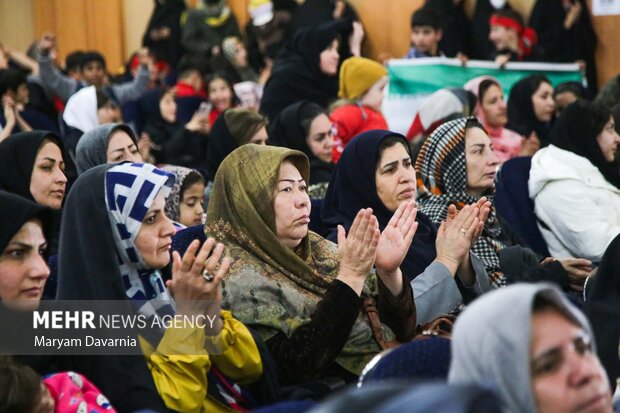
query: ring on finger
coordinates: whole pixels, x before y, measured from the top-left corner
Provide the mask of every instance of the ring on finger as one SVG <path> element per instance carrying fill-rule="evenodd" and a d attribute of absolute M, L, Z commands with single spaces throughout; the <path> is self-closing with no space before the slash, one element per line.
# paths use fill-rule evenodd
<path fill-rule="evenodd" d="M 461 233 L 466 234 L 467 231 L 465 230 L 467 229 L 461 228 L 460 231 Z"/>
<path fill-rule="evenodd" d="M 215 277 L 206 270 L 208 269 L 204 269 L 201 274 L 205 281 L 209 282 L 213 281 L 214 278 Z"/>

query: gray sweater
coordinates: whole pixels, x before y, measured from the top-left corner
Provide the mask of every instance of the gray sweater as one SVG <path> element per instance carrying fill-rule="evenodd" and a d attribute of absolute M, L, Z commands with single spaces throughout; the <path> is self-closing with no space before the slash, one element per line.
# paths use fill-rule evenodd
<path fill-rule="evenodd" d="M 62 74 L 53 64 L 49 56 L 38 55 L 39 71 L 40 80 L 59 97 L 64 102 L 82 87 L 88 85 L 82 84 L 78 81 Z M 111 86 L 114 95 L 119 105 L 121 105 L 129 101 L 136 100 L 147 90 L 150 74 L 148 69 L 140 66 L 137 74 L 133 81 Z"/>

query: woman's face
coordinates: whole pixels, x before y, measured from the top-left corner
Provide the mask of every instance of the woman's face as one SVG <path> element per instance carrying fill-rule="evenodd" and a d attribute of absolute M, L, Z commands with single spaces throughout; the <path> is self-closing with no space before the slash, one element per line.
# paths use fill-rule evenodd
<path fill-rule="evenodd" d="M 250 139 L 248 143 L 251 143 L 261 145 L 267 145 L 268 137 L 268 133 L 266 127 L 267 126 L 262 126 Z"/>
<path fill-rule="evenodd" d="M 361 100 L 362 104 L 370 107 L 377 111 L 381 111 L 381 107 L 384 99 L 385 91 L 385 87 L 389 81 L 386 75 L 376 82 L 371 87 L 364 95 Z"/>
<path fill-rule="evenodd" d="M 169 92 L 164 94 L 159 103 L 160 113 L 163 119 L 168 123 L 176 123 L 177 106 L 176 102 L 172 93 Z"/>
<path fill-rule="evenodd" d="M 216 109 L 220 112 L 222 112 L 232 106 L 232 91 L 230 87 L 226 81 L 220 78 L 216 78 L 209 83 L 208 91 L 209 99 Z"/>
<path fill-rule="evenodd" d="M 124 161 L 137 162 L 141 163 L 143 160 L 136 145 L 129 135 L 124 130 L 117 130 L 110 136 L 107 149 L 107 163 L 116 163 Z"/>
<path fill-rule="evenodd" d="M 201 182 L 196 182 L 187 188 L 183 193 L 180 200 L 179 211 L 179 223 L 180 223 L 188 227 L 202 224 L 202 220 L 204 212 L 204 195 L 205 185 Z"/>
<path fill-rule="evenodd" d="M 248 58 L 247 51 L 243 43 L 239 41 L 236 45 L 235 50 L 235 56 L 234 54 L 235 63 L 239 66 L 244 67 L 248 65 Z"/>
<path fill-rule="evenodd" d="M 555 102 L 553 98 L 553 87 L 548 83 L 542 82 L 538 88 L 532 96 L 532 102 L 536 118 L 542 122 L 548 122 L 551 120 L 555 110 Z"/>
<path fill-rule="evenodd" d="M 494 128 L 505 126 L 508 122 L 507 113 L 507 107 L 502 90 L 499 86 L 494 84 L 489 87 L 484 94 L 481 103 L 481 108 L 488 125 Z"/>
<path fill-rule="evenodd" d="M 333 137 L 332 130 L 332 124 L 328 117 L 324 114 L 320 114 L 311 122 L 308 136 L 306 138 L 306 142 L 312 153 L 318 158 L 325 162 L 331 162 L 332 160 Z"/>
<path fill-rule="evenodd" d="M 334 39 L 327 48 L 322 51 L 320 55 L 320 68 L 321 72 L 329 76 L 333 76 L 338 73 L 339 55 L 338 51 L 339 43 L 337 39 Z"/>
<path fill-rule="evenodd" d="M 307 234 L 310 217 L 311 206 L 306 184 L 299 171 L 290 161 L 285 161 L 281 164 L 277 183 L 274 201 L 274 206 L 276 230 L 276 237 L 286 246 L 292 249 L 296 248 Z"/>
<path fill-rule="evenodd" d="M 620 142 L 620 137 L 615 129 L 615 123 L 613 117 L 610 116 L 609 120 L 606 124 L 603 129 L 597 137 L 597 141 L 605 159 L 608 162 L 613 162 L 617 153 Z"/>
<path fill-rule="evenodd" d="M 416 174 L 411 161 L 410 155 L 402 144 L 398 143 L 383 150 L 377 165 L 375 173 L 375 181 L 377 189 L 377 194 L 384 205 L 389 211 L 395 212 L 401 203 L 406 201 L 415 200 L 416 194 L 416 187 L 415 178 Z"/>
<path fill-rule="evenodd" d="M 175 233 L 175 229 L 169 218 L 164 214 L 165 200 L 163 193 L 160 190 L 146 214 L 134 243 L 145 263 L 150 268 L 157 269 L 166 266 L 170 260 L 170 250 L 172 243 L 172 237 Z"/>
<path fill-rule="evenodd" d="M 38 308 L 45 284 L 50 272 L 43 255 L 47 247 L 41 223 L 38 219 L 31 219 L 25 223 L 9 242 L 0 256 L 0 299 L 3 301 L 19 299 L 20 303 L 11 303 L 14 307 L 25 310 L 33 310 Z"/>
<path fill-rule="evenodd" d="M 55 209 L 60 209 L 63 201 L 67 179 L 64 173 L 65 166 L 61 151 L 58 145 L 51 141 L 44 141 L 37 154 L 32 172 L 30 184 L 30 192 L 36 203 Z"/>
<path fill-rule="evenodd" d="M 480 196 L 487 190 L 493 187 L 497 168 L 499 162 L 497 157 L 493 150 L 490 138 L 481 128 L 474 127 L 466 130 L 465 139 L 466 170 L 467 172 L 467 193 L 476 196 Z"/>

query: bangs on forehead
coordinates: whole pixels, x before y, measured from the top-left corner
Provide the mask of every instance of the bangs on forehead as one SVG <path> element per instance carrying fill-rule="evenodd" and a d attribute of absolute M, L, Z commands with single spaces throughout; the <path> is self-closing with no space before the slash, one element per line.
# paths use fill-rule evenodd
<path fill-rule="evenodd" d="M 307 159 L 303 156 L 299 155 L 292 155 L 283 159 L 281 165 L 285 162 L 289 162 L 293 164 L 300 173 L 305 182 L 308 183 L 309 181 L 309 167 Z"/>

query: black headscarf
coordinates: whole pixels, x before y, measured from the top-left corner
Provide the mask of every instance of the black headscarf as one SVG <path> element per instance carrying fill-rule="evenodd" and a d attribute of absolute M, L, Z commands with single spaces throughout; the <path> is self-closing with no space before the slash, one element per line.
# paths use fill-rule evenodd
<path fill-rule="evenodd" d="M 391 136 L 396 136 L 400 138 L 405 148 L 409 151 L 408 141 L 402 135 L 384 130 L 371 130 L 356 136 L 345 148 L 331 178 L 326 196 L 323 202 L 321 218 L 324 224 L 329 230 L 328 239 L 335 240 L 337 225 L 342 225 L 348 231 L 359 210 L 370 207 L 377 218 L 381 231 L 386 227 L 393 214 L 384 205 L 378 196 L 375 179 L 375 171 L 379 156 L 379 146 L 384 139 Z M 435 241 L 437 233 L 435 225 L 422 213 L 418 212 L 416 218 L 418 228 L 411 246 L 400 268 L 409 280 L 413 279 L 424 271 L 436 257 Z"/>
<path fill-rule="evenodd" d="M 41 206 L 12 193 L 0 190 L 0 255 L 2 253 L 12 238 L 28 220 L 35 218 L 39 218 L 42 223 L 43 232 L 46 240 L 50 240 L 53 230 L 53 214 L 51 209 Z"/>
<path fill-rule="evenodd" d="M 310 185 L 323 182 L 328 182 L 335 165 L 330 162 L 325 162 L 315 156 L 307 144 L 307 137 L 301 123 L 307 119 L 303 117 L 303 108 L 307 105 L 317 105 L 311 102 L 303 101 L 289 106 L 282 111 L 269 125 L 269 143 L 275 146 L 285 147 L 303 152 L 308 158 L 310 162 Z"/>
<path fill-rule="evenodd" d="M 59 274 L 57 300 L 128 300 L 122 283 L 117 255 L 106 204 L 104 181 L 106 171 L 116 164 L 103 164 L 90 169 L 79 176 L 67 198 L 64 210 L 59 257 Z M 118 411 L 131 411 L 150 408 L 163 412 L 162 404 L 143 356 L 84 356 L 79 358 L 80 371 L 104 392 Z"/>
<path fill-rule="evenodd" d="M 286 107 L 293 103 L 303 100 L 308 100 L 326 107 L 331 100 L 337 98 L 338 84 L 338 75 L 329 76 L 323 73 L 320 68 L 320 53 L 329 46 L 331 42 L 352 27 L 352 20 L 344 20 L 327 23 L 320 26 L 298 31 L 277 56 L 271 76 L 265 87 L 259 111 L 269 119 L 273 119 Z M 346 56 L 340 56 L 342 62 Z M 345 37 L 340 41 L 346 41 Z"/>
<path fill-rule="evenodd" d="M 505 128 L 513 130 L 528 138 L 533 131 L 535 131 L 541 144 L 541 148 L 547 146 L 550 142 L 549 133 L 550 129 L 547 124 L 538 120 L 535 114 L 532 101 L 532 97 L 538 89 L 541 83 L 545 82 L 550 84 L 550 81 L 545 77 L 541 75 L 531 75 L 522 79 L 513 85 L 510 94 L 508 102 L 508 123 Z"/>
<path fill-rule="evenodd" d="M 439 43 L 439 48 L 447 57 L 454 57 L 460 52 L 470 56 L 471 32 L 471 24 L 463 11 L 463 2 L 458 6 L 454 5 L 454 0 L 427 0 L 424 7 L 434 10 L 442 17 L 443 22 L 442 26 L 443 36 Z"/>
<path fill-rule="evenodd" d="M 586 300 L 583 309 L 590 321 L 594 332 L 598 355 L 606 371 L 612 390 L 616 385 L 616 380 L 620 375 L 620 360 L 618 356 L 618 344 L 620 337 L 620 236 L 617 236 L 609 245 L 601 261 L 597 274 L 588 281 L 586 288 Z"/>
<path fill-rule="evenodd" d="M 213 180 L 218 169 L 222 161 L 234 150 L 239 147 L 237 141 L 228 128 L 225 118 L 226 110 L 216 119 L 211 130 L 208 143 L 207 156 L 207 168 L 209 175 L 209 179 Z"/>
<path fill-rule="evenodd" d="M 620 175 L 618 162 L 608 162 L 604 156 L 597 141 L 597 137 L 611 117 L 610 111 L 586 101 L 577 101 L 570 105 L 564 110 L 551 131 L 551 143 L 560 148 L 572 152 L 589 160 L 601 173 L 610 184 L 620 188 Z"/>
<path fill-rule="evenodd" d="M 616 132 L 620 134 L 620 104 L 617 104 L 611 108 L 611 113 L 614 119 Z"/>
<path fill-rule="evenodd" d="M 55 133 L 47 131 L 32 131 L 13 134 L 0 143 L 0 189 L 8 191 L 34 201 L 30 189 L 30 185 L 31 177 L 37 154 L 43 142 L 46 138 L 55 142 L 63 152 L 63 147 L 60 138 Z"/>
<path fill-rule="evenodd" d="M 299 6 L 298 6 L 293 15 L 290 26 L 291 30 L 291 33 L 295 33 L 297 30 L 309 27 L 315 27 L 334 20 L 333 16 L 336 0 L 307 0 Z M 358 21 L 357 15 L 351 5 L 346 2 L 345 9 L 342 14 L 341 19 L 351 18 Z"/>

